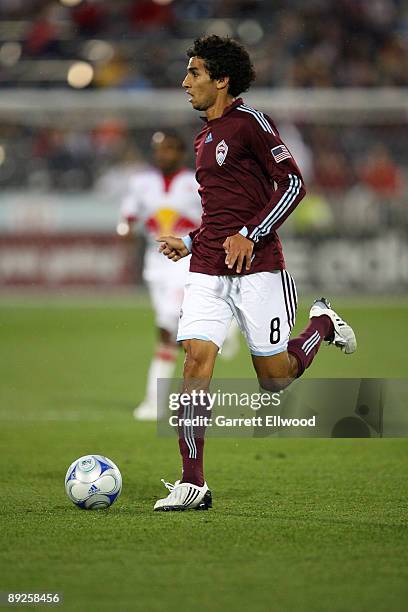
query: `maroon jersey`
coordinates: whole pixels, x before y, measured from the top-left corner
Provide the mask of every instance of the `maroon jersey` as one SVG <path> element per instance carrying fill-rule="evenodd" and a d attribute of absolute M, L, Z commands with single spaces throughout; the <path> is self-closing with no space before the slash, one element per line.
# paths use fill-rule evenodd
<path fill-rule="evenodd" d="M 227 107 L 220 118 L 208 121 L 195 139 L 196 163 L 196 176 L 202 201 L 203 214 L 200 227 L 189 235 L 192 241 L 190 271 L 214 275 L 227 275 L 236 274 L 236 270 L 228 268 L 225 264 L 225 253 L 222 245 L 226 238 L 239 232 L 254 242 L 253 257 L 250 272 L 242 270 L 241 274 L 277 270 L 285 267 L 281 244 L 276 231 L 303 198 L 305 191 L 301 174 L 292 156 L 280 139 L 277 128 L 268 116 L 248 106 L 239 98 Z"/>

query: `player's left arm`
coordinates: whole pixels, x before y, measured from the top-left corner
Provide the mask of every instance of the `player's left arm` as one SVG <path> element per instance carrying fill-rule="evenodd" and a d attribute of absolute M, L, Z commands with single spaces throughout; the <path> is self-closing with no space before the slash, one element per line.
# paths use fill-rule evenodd
<path fill-rule="evenodd" d="M 244 261 L 246 272 L 250 269 L 254 245 L 261 237 L 266 236 L 277 229 L 293 211 L 306 193 L 302 176 L 298 167 L 290 152 L 281 140 L 275 126 L 262 114 L 262 118 L 248 117 L 244 124 L 243 131 L 243 144 L 258 161 L 264 172 L 277 187 L 268 203 L 251 219 L 241 229 L 239 233 L 227 238 L 223 245 L 226 255 L 225 263 L 231 270 L 237 263 L 237 273 L 241 272 Z"/>
<path fill-rule="evenodd" d="M 226 254 L 225 263 L 230 270 L 236 265 L 237 274 L 241 272 L 245 262 L 245 270 L 249 272 L 251 265 L 251 261 L 254 244 L 253 242 L 239 233 L 227 238 L 223 243 L 223 247 Z"/>
<path fill-rule="evenodd" d="M 290 151 L 282 141 L 275 126 L 266 116 L 262 115 L 262 122 L 251 117 L 246 123 L 244 133 L 245 144 L 256 158 L 270 180 L 276 184 L 276 188 L 267 204 L 240 230 L 241 234 L 255 243 L 261 238 L 270 234 L 279 228 L 282 224 L 295 209 L 306 193 L 301 173 Z"/>

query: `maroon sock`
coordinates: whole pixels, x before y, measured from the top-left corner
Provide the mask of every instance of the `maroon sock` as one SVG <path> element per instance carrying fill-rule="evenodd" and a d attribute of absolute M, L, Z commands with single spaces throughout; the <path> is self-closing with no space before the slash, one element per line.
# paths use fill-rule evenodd
<path fill-rule="evenodd" d="M 201 487 L 204 483 L 203 462 L 204 438 L 194 438 L 187 443 L 185 438 L 179 438 L 179 443 L 180 453 L 182 457 L 182 475 L 181 482 L 187 482 Z M 191 457 L 192 453 L 196 457 Z"/>
<path fill-rule="evenodd" d="M 182 460 L 182 475 L 181 482 L 187 482 L 202 487 L 205 481 L 204 476 L 203 461 L 204 449 L 205 421 L 202 419 L 211 417 L 211 411 L 207 410 L 207 403 L 205 398 L 199 401 L 192 402 L 185 406 L 179 405 L 178 414 L 179 419 L 195 419 L 199 416 L 198 425 L 186 425 L 184 421 L 180 421 L 180 425 L 178 429 L 179 439 L 179 447 Z"/>
<path fill-rule="evenodd" d="M 303 373 L 311 364 L 320 347 L 322 340 L 330 338 L 334 331 L 333 323 L 327 315 L 323 315 L 318 317 L 311 317 L 309 324 L 301 334 L 295 338 L 290 340 L 288 344 L 288 352 L 295 357 L 298 363 L 298 370 L 297 377 L 300 377 Z"/>

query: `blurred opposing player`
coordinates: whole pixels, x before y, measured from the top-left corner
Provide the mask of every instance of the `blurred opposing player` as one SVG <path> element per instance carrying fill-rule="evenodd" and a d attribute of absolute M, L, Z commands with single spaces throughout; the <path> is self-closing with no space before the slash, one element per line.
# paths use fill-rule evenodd
<path fill-rule="evenodd" d="M 166 406 L 158 406 L 157 387 L 157 379 L 170 379 L 174 373 L 177 357 L 176 335 L 185 285 L 189 266 L 189 257 L 185 258 L 176 265 L 165 258 L 158 252 L 156 238 L 164 233 L 186 233 L 196 228 L 199 224 L 202 211 L 200 198 L 194 172 L 185 166 L 185 143 L 175 131 L 156 132 L 152 139 L 155 167 L 149 167 L 139 172 L 130 180 L 128 190 L 122 202 L 121 211 L 121 220 L 118 225 L 118 233 L 125 237 L 130 236 L 134 228 L 139 229 L 146 235 L 147 241 L 143 272 L 143 277 L 147 285 L 154 310 L 158 332 L 158 343 L 149 369 L 145 399 L 134 411 L 135 418 L 139 420 L 154 420 L 165 411 Z M 232 330 L 226 357 L 232 357 L 238 348 L 238 337 Z"/>
<path fill-rule="evenodd" d="M 143 278 L 147 285 L 154 310 L 158 332 L 158 343 L 149 369 L 145 399 L 134 411 L 135 418 L 139 420 L 156 420 L 158 408 L 157 403 L 157 378 L 169 378 L 173 375 L 178 353 L 175 339 L 186 277 L 189 265 L 189 257 L 175 265 L 158 254 L 156 237 L 163 233 L 172 232 L 186 233 L 196 228 L 199 224 L 201 213 L 201 204 L 194 172 L 185 166 L 185 144 L 176 132 L 167 131 L 154 133 L 152 140 L 155 167 L 148 167 L 142 172 L 138 172 L 129 182 L 129 187 L 121 206 L 121 220 L 118 225 L 118 233 L 123 236 L 130 236 L 134 228 L 143 232 L 146 237 L 146 248 L 143 271 Z"/>
<path fill-rule="evenodd" d="M 184 391 L 191 397 L 179 410 L 179 445 L 183 468 L 181 480 L 165 484 L 170 493 L 154 505 L 155 511 L 205 509 L 211 506 L 211 494 L 205 481 L 203 465 L 204 427 L 194 425 L 195 416 L 208 416 L 204 399 L 199 407 L 193 400 L 193 391 L 208 390 L 217 353 L 222 345 L 232 316 L 236 319 L 246 338 L 260 386 L 275 391 L 285 387 L 309 368 L 324 339 L 350 354 L 357 348 L 353 329 L 335 313 L 324 298 L 315 301 L 311 308 L 309 324 L 297 338 L 289 339 L 295 321 L 297 298 L 294 280 L 286 269 L 280 241 L 276 231 L 296 207 L 305 194 L 303 179 L 291 152 L 282 141 L 277 128 L 268 116 L 246 104 L 238 95 L 249 88 L 255 74 L 247 51 L 234 40 L 213 35 L 197 40 L 187 54 L 189 58 L 186 76 L 182 84 L 194 109 L 205 112 L 206 123 L 195 140 L 197 176 L 202 200 L 203 214 L 200 228 L 181 238 L 162 235 L 160 248 L 164 255 L 176 262 L 192 253 L 177 339 L 182 342 L 186 355 L 184 367 Z"/>

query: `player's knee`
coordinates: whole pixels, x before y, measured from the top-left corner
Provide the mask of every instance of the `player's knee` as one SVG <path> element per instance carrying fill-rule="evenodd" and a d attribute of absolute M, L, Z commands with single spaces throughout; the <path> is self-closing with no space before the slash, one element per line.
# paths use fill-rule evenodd
<path fill-rule="evenodd" d="M 258 376 L 258 381 L 261 389 L 270 392 L 275 392 L 273 393 L 279 392 L 287 387 L 290 383 L 292 379 L 284 378 L 264 378 Z"/>
<path fill-rule="evenodd" d="M 196 346 L 193 342 L 189 342 L 187 346 L 184 346 L 185 350 L 185 367 L 187 367 L 191 370 L 196 370 L 201 369 L 205 366 L 207 359 L 207 355 L 206 351 L 201 348 L 203 347 Z"/>
<path fill-rule="evenodd" d="M 185 353 L 184 373 L 190 377 L 198 377 L 211 375 L 212 370 L 215 357 L 209 342 L 199 341 L 192 339 L 194 340 L 187 340 L 183 342 L 183 346 Z"/>

